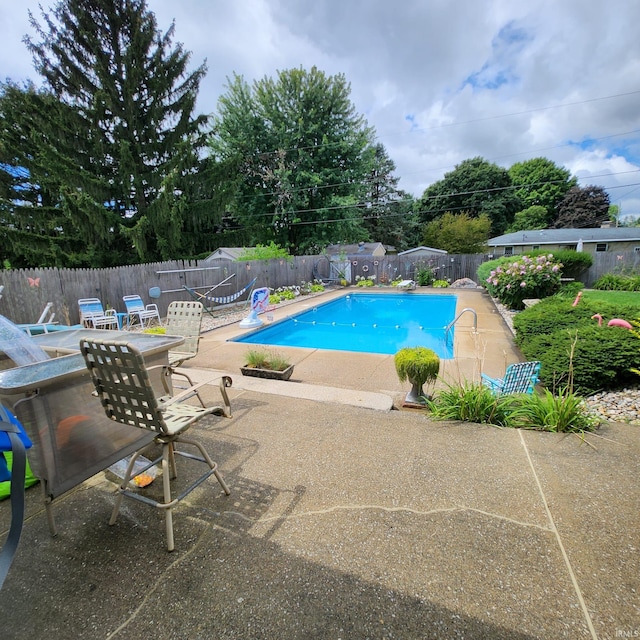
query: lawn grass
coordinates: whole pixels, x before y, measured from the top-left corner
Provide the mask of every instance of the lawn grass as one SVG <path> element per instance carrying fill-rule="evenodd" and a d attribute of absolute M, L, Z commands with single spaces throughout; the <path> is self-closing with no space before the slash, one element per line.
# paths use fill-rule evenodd
<path fill-rule="evenodd" d="M 583 298 L 590 301 L 607 302 L 615 304 L 627 305 L 637 307 L 640 311 L 640 292 L 616 291 L 585 289 L 583 292 Z"/>

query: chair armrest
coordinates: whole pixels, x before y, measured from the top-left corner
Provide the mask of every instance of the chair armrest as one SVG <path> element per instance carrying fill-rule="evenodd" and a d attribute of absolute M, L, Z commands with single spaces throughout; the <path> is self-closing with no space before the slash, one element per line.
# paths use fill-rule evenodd
<path fill-rule="evenodd" d="M 499 378 L 492 378 L 485 374 L 481 372 L 481 377 L 483 384 L 493 390 L 497 389 L 501 389 L 503 385 L 503 380 Z"/>
<path fill-rule="evenodd" d="M 214 377 L 196 384 L 192 385 L 178 394 L 173 396 L 164 396 L 159 403 L 162 408 L 167 407 L 179 403 L 196 395 L 196 391 L 205 385 L 210 384 L 215 380 L 219 380 L 218 386 L 224 402 L 223 412 L 226 417 L 231 417 L 231 411 L 230 402 L 225 388 L 232 387 L 232 380 L 230 376 L 223 375 Z"/>

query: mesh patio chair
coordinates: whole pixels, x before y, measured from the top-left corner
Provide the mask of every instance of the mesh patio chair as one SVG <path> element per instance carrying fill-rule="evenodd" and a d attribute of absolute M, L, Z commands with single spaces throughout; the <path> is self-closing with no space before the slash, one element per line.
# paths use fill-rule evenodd
<path fill-rule="evenodd" d="M 102 303 L 99 298 L 89 298 L 87 299 L 79 299 L 78 303 L 80 315 L 80 323 L 87 328 L 102 329 L 118 329 L 118 321 L 115 309 L 104 310 Z"/>
<path fill-rule="evenodd" d="M 532 394 L 536 383 L 538 382 L 541 365 L 542 364 L 538 361 L 516 363 L 508 366 L 504 378 L 491 378 L 485 374 L 481 374 L 483 384 L 496 394 L 502 395 L 519 393 L 528 394 Z"/>
<path fill-rule="evenodd" d="M 136 461 L 142 452 L 137 452 L 132 456 L 119 490 L 109 524 L 115 524 L 124 495 L 165 511 L 167 546 L 168 551 L 173 551 L 174 545 L 172 510 L 174 506 L 213 474 L 227 496 L 230 492 L 212 459 L 200 443 L 183 435 L 192 425 L 209 414 L 231 417 L 226 388 L 232 384 L 228 376 L 220 378 L 220 388 L 226 405 L 205 408 L 184 403 L 185 398 L 192 397 L 192 388 L 179 395 L 156 397 L 149 375 L 149 371 L 139 350 L 131 343 L 94 339 L 83 339 L 80 343 L 80 348 L 99 398 L 108 417 L 115 421 L 155 432 L 154 442 L 162 446 L 162 455 L 148 464 L 145 469 L 161 461 L 164 501 L 160 502 L 127 489 Z M 177 496 L 172 499 L 171 480 L 177 477 L 175 455 L 205 464 L 208 469 Z M 185 444 L 196 448 L 200 456 L 177 449 L 176 444 Z"/>
<path fill-rule="evenodd" d="M 128 316 L 129 327 L 137 322 L 142 326 L 150 326 L 153 320 L 156 320 L 159 325 L 162 325 L 158 307 L 155 303 L 145 305 L 139 295 L 125 295 L 123 298 Z"/>
<path fill-rule="evenodd" d="M 170 303 L 168 307 L 165 326 L 167 334 L 181 336 L 185 338 L 184 342 L 178 349 L 169 351 L 168 355 L 169 365 L 166 370 L 166 375 L 184 377 L 191 387 L 195 386 L 190 377 L 183 371 L 177 370 L 185 361 L 195 357 L 198 353 L 198 349 L 204 308 L 202 302 L 192 301 L 175 301 Z M 196 390 L 196 394 L 203 408 L 206 405 Z"/>

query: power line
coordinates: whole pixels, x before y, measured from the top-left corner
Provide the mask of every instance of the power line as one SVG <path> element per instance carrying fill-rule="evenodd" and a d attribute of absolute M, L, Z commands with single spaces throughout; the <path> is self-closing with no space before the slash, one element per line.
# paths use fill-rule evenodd
<path fill-rule="evenodd" d="M 419 126 L 418 131 L 428 131 L 440 128 L 445 128 L 493 120 L 520 115 L 525 115 L 542 111 L 567 107 L 572 106 L 576 106 L 593 102 L 634 95 L 639 94 L 640 90 L 635 91 L 594 98 L 584 100 L 541 107 L 515 112 L 505 114 L 501 114 L 468 120 L 441 124 L 423 128 Z"/>
<path fill-rule="evenodd" d="M 510 185 L 503 187 L 498 187 L 458 192 L 428 196 L 426 200 L 433 200 L 492 193 L 496 193 L 511 190 L 516 190 L 541 186 L 549 184 L 562 184 L 565 180 L 549 180 L 544 181 L 519 185 Z M 324 211 L 333 211 L 360 208 L 367 206 L 363 203 L 355 203 L 346 205 L 337 205 L 304 209 L 300 209 L 286 210 L 280 213 L 287 215 L 294 215 Z M 630 173 L 640 173 L 640 169 L 627 171 L 590 176 L 589 178 L 608 177 Z M 435 211 L 429 210 L 420 211 L 415 213 L 426 213 L 427 211 L 435 213 L 468 208 L 469 207 L 446 207 Z M 401 198 L 388 203 L 395 205 L 409 204 L 416 201 L 412 198 Z M 255 214 L 251 217 L 257 218 L 262 217 L 267 218 L 276 215 L 276 212 L 267 212 L 259 214 Z M 631 183 L 626 185 L 617 185 L 608 189 L 626 188 L 632 186 L 640 185 L 640 183 Z M 314 221 L 303 221 L 299 223 L 290 223 L 293 224 L 312 224 Z"/>
<path fill-rule="evenodd" d="M 490 162 L 520 155 L 527 155 L 540 152 L 574 145 L 576 143 L 570 142 L 565 143 L 544 148 L 540 148 L 523 152 L 490 158 L 486 160 Z M 289 190 L 292 193 L 309 190 L 311 188 L 318 190 L 334 188 L 352 185 L 352 182 L 341 182 L 324 185 L 315 185 L 312 187 L 294 187 Z M 594 138 L 590 138 L 590 142 L 593 142 L 640 133 L 639 129 Z M 364 185 L 376 183 L 376 178 L 364 179 L 360 184 Z M 270 191 L 259 195 L 266 197 L 281 194 L 277 191 Z M 255 195 L 249 195 L 245 196 L 241 196 L 241 199 L 247 199 L 255 197 Z M 442 170 L 452 167 L 448 166 L 437 169 L 431 171 Z M 407 175 L 415 175 L 422 172 L 415 172 Z M 602 174 L 605 175 L 618 175 L 616 174 Z M 589 177 L 601 177 L 596 175 Z M 259 153 L 255 155 L 263 155 Z"/>

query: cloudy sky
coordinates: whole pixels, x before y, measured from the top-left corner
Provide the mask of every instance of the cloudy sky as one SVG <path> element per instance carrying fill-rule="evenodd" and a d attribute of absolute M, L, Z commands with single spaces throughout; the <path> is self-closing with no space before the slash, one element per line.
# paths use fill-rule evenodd
<path fill-rule="evenodd" d="M 463 160 L 477 155 L 507 168 L 516 162 L 543 155 L 573 172 L 583 186 L 594 184 L 607 188 L 612 203 L 620 205 L 623 216 L 640 212 L 640 1 L 629 0 L 314 0 L 147 0 L 163 31 L 176 22 L 175 40 L 191 52 L 194 68 L 206 60 L 209 71 L 200 89 L 199 112 L 214 113 L 229 76 L 237 72 L 250 82 L 288 68 L 315 66 L 329 75 L 343 73 L 351 85 L 351 98 L 358 112 L 365 116 L 396 165 L 401 187 L 416 196 Z M 38 82 L 21 37 L 33 33 L 28 21 L 28 9 L 39 15 L 37 0 L 0 0 L 0 77 L 20 81 L 28 78 Z M 47 9 L 54 0 L 38 0 Z"/>

